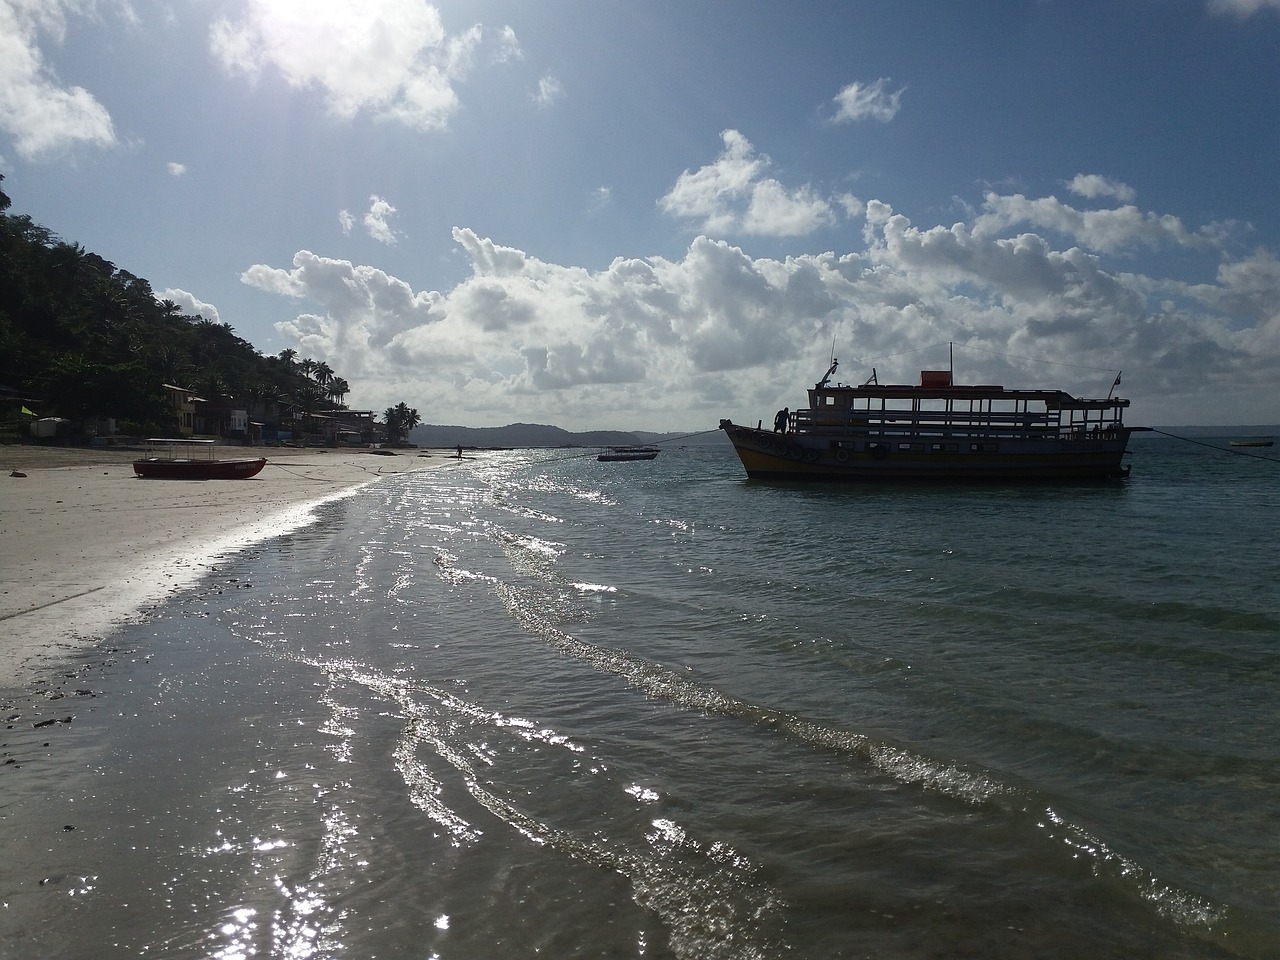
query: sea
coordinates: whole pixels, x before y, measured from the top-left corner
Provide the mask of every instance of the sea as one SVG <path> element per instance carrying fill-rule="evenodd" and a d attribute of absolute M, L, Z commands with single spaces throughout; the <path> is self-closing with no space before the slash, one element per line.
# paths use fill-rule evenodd
<path fill-rule="evenodd" d="M 832 486 L 749 481 L 727 445 L 671 442 L 653 462 L 601 463 L 587 450 L 490 451 L 383 479 L 316 507 L 310 523 L 223 557 L 201 580 L 5 699 L 0 795 L 0 958 L 413 958 L 419 960 L 562 958 L 1038 958 L 1276 958 L 1280 947 L 1280 454 L 1147 434 L 1131 441 L 1127 482 L 1084 486 Z"/>

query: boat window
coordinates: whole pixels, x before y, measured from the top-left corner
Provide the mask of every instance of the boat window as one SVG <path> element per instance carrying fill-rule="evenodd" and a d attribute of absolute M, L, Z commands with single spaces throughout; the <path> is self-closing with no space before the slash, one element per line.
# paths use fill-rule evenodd
<path fill-rule="evenodd" d="M 986 453 L 994 453 L 998 452 L 999 444 L 991 442 L 983 442 L 981 443 L 971 443 L 970 448 L 971 452 Z"/>
<path fill-rule="evenodd" d="M 957 443 L 933 443 L 930 449 L 934 452 L 958 452 L 959 446 Z"/>

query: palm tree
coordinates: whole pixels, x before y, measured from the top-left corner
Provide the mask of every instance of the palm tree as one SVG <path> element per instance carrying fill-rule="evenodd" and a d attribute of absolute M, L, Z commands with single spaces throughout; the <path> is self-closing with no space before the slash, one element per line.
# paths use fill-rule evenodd
<path fill-rule="evenodd" d="M 344 406 L 343 400 L 349 392 L 349 384 L 344 378 L 334 376 L 327 384 L 326 391 L 329 398 L 335 406 L 340 408 Z"/>
<path fill-rule="evenodd" d="M 383 415 L 386 421 L 389 442 L 407 442 L 410 431 L 421 422 L 418 411 L 401 401 L 394 407 L 387 408 Z"/>

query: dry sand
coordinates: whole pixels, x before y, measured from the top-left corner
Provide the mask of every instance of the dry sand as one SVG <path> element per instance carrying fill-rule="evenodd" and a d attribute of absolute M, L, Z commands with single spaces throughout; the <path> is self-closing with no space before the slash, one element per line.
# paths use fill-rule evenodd
<path fill-rule="evenodd" d="M 109 628 L 204 573 L 221 554 L 303 524 L 317 503 L 349 492 L 384 475 L 445 465 L 450 459 L 440 454 L 427 458 L 410 449 L 389 457 L 359 450 L 267 449 L 268 464 L 256 478 L 245 480 L 177 481 L 136 478 L 131 467 L 137 451 L 16 445 L 0 447 L 0 686 L 19 686 L 48 654 L 58 655 L 101 637 Z M 264 455 L 228 448 L 221 456 Z"/>

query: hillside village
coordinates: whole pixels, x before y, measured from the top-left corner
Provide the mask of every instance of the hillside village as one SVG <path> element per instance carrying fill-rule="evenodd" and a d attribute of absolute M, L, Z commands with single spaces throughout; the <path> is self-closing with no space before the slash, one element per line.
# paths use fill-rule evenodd
<path fill-rule="evenodd" d="M 208 438 L 234 444 L 355 446 L 408 442 L 408 432 L 420 421 L 416 410 L 402 402 L 383 412 L 350 409 L 344 402 L 351 385 L 324 362 L 300 357 L 291 348 L 265 357 L 226 323 L 186 314 L 173 301 L 157 299 L 148 282 L 23 216 L 10 213 L 11 199 L 0 190 L 0 442 L 128 444 L 150 437 Z"/>

